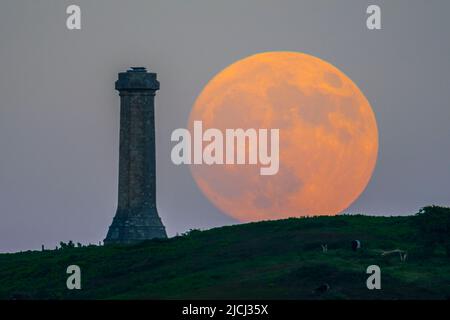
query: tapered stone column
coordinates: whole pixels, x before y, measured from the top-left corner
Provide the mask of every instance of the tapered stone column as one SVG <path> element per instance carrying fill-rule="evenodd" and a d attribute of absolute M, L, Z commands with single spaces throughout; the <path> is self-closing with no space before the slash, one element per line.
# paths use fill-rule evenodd
<path fill-rule="evenodd" d="M 166 232 L 157 211 L 156 202 L 156 180 L 154 102 L 155 92 L 160 89 L 155 73 L 148 73 L 145 68 L 132 68 L 126 72 L 119 73 L 119 77 L 114 86 L 119 92 L 121 101 L 120 110 L 120 144 L 119 169 L 118 207 L 104 243 L 109 244 L 115 243 L 130 244 L 153 238 L 167 238 Z"/>

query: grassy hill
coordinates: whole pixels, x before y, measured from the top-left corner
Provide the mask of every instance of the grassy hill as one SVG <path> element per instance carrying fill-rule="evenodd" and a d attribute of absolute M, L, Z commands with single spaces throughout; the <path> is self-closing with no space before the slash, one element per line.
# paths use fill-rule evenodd
<path fill-rule="evenodd" d="M 439 248 L 432 254 L 425 254 L 418 243 L 418 237 L 413 222 L 414 217 L 390 217 L 344 216 L 279 220 L 230 226 L 203 231 L 193 231 L 186 235 L 165 240 L 152 240 L 133 246 L 94 246 L 41 252 L 37 251 L 11 254 L 0 254 L 0 300 L 15 297 L 45 299 L 262 299 L 445 299 L 450 297 L 450 266 L 444 248 Z M 80 265 L 82 272 L 82 290 L 66 290 L 66 267 L 72 264 Z M 381 266 L 381 290 L 368 290 L 366 286 L 366 268 L 373 264 Z M 382 256 L 380 251 L 398 249 L 408 250 L 408 259 L 403 263 L 397 254 Z M 323 283 L 329 283 L 330 291 L 321 294 L 312 291 Z M 362 248 L 356 252 L 352 251 L 350 244 L 353 239 L 361 240 Z M 328 244 L 328 252 L 322 252 L 321 244 Z"/>

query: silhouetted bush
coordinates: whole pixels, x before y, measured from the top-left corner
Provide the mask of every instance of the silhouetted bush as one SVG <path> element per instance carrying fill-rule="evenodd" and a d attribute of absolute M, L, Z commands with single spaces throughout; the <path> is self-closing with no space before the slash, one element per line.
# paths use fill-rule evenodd
<path fill-rule="evenodd" d="M 441 244 L 446 250 L 447 256 L 450 257 L 450 208 L 437 206 L 428 206 L 421 209 L 416 215 L 415 222 L 418 232 L 418 240 L 423 245 L 423 249 L 429 254 L 433 254 L 436 248 Z"/>
<path fill-rule="evenodd" d="M 66 243 L 62 241 L 60 243 L 60 248 L 62 249 L 66 249 L 75 248 L 75 245 L 73 241 L 71 240 L 67 243 Z"/>
<path fill-rule="evenodd" d="M 187 231 L 181 234 L 183 235 L 180 236 L 187 237 L 194 235 L 202 233 L 201 232 L 201 230 L 197 229 L 191 229 Z"/>

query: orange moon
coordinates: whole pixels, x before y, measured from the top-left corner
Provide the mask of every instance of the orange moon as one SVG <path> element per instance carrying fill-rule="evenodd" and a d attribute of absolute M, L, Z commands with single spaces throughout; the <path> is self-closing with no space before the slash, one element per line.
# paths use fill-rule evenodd
<path fill-rule="evenodd" d="M 260 175 L 260 165 L 190 165 L 191 173 L 201 191 L 221 211 L 242 222 L 320 215 L 337 215 L 351 205 L 363 191 L 371 178 L 376 162 L 378 150 L 378 133 L 376 119 L 368 100 L 354 82 L 341 71 L 329 63 L 314 56 L 295 52 L 266 52 L 253 55 L 238 61 L 225 68 L 210 80 L 196 99 L 189 118 L 188 126 L 192 133 L 194 120 L 202 120 L 204 130 L 215 127 L 220 130 L 242 128 L 268 129 L 279 128 L 279 170 L 276 175 L 268 176 Z"/>

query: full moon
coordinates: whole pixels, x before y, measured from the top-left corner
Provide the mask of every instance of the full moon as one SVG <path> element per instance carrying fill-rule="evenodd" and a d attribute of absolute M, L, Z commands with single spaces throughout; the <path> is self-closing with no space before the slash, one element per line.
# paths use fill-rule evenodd
<path fill-rule="evenodd" d="M 194 120 L 202 120 L 204 128 L 217 128 L 221 130 L 240 128 L 279 128 L 279 170 L 276 175 L 268 176 L 260 175 L 259 166 L 251 165 L 190 165 L 191 173 L 201 191 L 221 211 L 242 222 L 320 215 L 337 215 L 351 205 L 365 189 L 372 175 L 376 162 L 378 150 L 378 132 L 375 116 L 367 99 L 354 82 L 341 71 L 329 63 L 314 56 L 295 52 L 266 52 L 253 55 L 231 64 L 212 78 L 206 85 L 194 103 L 187 126 L 192 130 Z"/>

